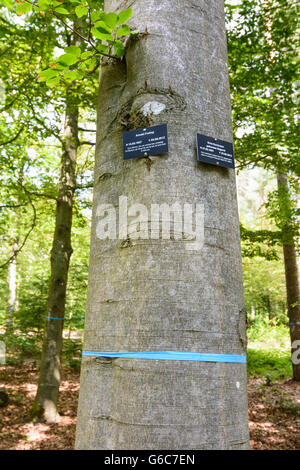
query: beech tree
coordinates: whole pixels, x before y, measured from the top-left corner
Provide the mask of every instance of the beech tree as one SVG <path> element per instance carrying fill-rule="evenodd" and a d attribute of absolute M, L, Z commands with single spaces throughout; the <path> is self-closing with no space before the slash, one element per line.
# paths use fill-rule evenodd
<path fill-rule="evenodd" d="M 179 360 L 158 360 L 104 357 L 104 352 L 198 352 L 212 354 L 244 355 L 246 350 L 245 319 L 242 280 L 239 229 L 234 170 L 197 163 L 194 143 L 197 132 L 227 141 L 232 141 L 232 127 L 223 0 L 184 2 L 177 0 L 152 1 L 136 0 L 133 5 L 133 16 L 128 25 L 139 33 L 128 41 L 123 60 L 102 59 L 99 94 L 93 216 L 84 350 L 91 357 L 83 357 L 76 443 L 78 449 L 248 449 L 248 434 L 246 376 L 246 364 Z M 172 226 L 173 236 L 167 241 L 161 234 L 154 239 L 139 238 L 123 232 L 120 238 L 102 240 L 96 235 L 101 203 L 118 209 L 120 196 L 128 196 L 128 204 L 139 203 L 149 208 L 150 204 L 202 204 L 204 208 L 204 246 L 197 250 L 187 250 L 190 240 L 176 237 L 175 222 Z M 162 156 L 124 161 L 122 155 L 122 135 L 124 131 L 167 122 L 169 131 L 169 154 Z M 116 12 L 131 5 L 129 1 L 105 0 L 105 12 Z M 131 225 L 137 224 L 138 214 L 131 213 Z"/>

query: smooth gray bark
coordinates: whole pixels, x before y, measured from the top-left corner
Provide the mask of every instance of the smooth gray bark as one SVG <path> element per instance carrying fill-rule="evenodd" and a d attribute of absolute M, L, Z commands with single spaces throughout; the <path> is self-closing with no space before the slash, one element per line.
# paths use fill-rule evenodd
<path fill-rule="evenodd" d="M 132 28 L 139 30 L 140 35 L 129 43 L 123 63 L 105 62 L 101 67 L 92 232 L 87 310 L 84 345 L 85 351 L 187 351 L 234 354 L 244 354 L 246 345 L 238 214 L 234 170 L 196 163 L 195 138 L 197 132 L 232 142 L 231 112 L 223 0 L 165 0 L 105 1 L 106 12 L 133 7 Z M 76 449 L 245 449 L 249 446 L 247 412 L 246 364 L 231 364 L 179 361 L 83 358 L 76 442 Z M 98 204 L 109 203 L 117 207 L 121 195 L 128 196 L 128 204 L 135 202 L 144 204 L 149 208 L 151 203 L 203 203 L 205 210 L 205 245 L 200 251 L 188 251 L 184 240 L 133 240 L 99 240 L 96 235 Z M 122 131 L 167 122 L 169 130 L 169 152 L 167 156 L 154 157 L 150 172 L 143 158 L 124 162 L 122 155 Z M 144 116 L 142 109 L 144 105 L 153 101 L 164 104 L 165 108 L 160 114 Z"/>

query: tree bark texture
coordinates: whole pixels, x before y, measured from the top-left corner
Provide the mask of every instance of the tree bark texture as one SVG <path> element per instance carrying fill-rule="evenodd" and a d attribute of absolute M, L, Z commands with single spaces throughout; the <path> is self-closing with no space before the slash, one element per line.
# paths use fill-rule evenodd
<path fill-rule="evenodd" d="M 93 215 L 87 310 L 84 345 L 85 351 L 178 351 L 241 354 L 245 353 L 246 343 L 238 215 L 234 170 L 196 163 L 195 138 L 197 132 L 232 142 L 231 111 L 223 1 L 142 0 L 130 1 L 106 0 L 106 11 L 118 11 L 132 6 L 131 28 L 139 30 L 139 36 L 128 42 L 125 60 L 120 63 L 108 60 L 101 66 L 98 118 Z M 248 449 L 246 364 L 233 364 L 178 361 L 93 358 L 83 358 L 76 444 L 77 449 Z M 116 208 L 122 195 L 128 196 L 128 206 L 134 202 L 141 203 L 149 208 L 152 203 L 203 203 L 205 213 L 205 243 L 201 251 L 187 251 L 185 240 L 140 240 L 130 239 L 100 240 L 96 234 L 98 204 L 111 204 Z M 150 172 L 143 158 L 122 161 L 122 135 L 124 131 L 168 122 L 169 136 L 169 154 L 153 158 Z M 156 111 L 145 115 L 145 105 L 154 102 Z"/>

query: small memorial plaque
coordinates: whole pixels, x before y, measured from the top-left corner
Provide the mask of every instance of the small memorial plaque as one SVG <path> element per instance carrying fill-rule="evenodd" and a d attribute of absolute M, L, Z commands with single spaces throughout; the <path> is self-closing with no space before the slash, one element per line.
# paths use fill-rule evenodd
<path fill-rule="evenodd" d="M 198 161 L 199 161 L 223 167 L 234 168 L 234 158 L 233 143 L 224 141 L 200 134 L 197 134 L 197 157 Z"/>
<path fill-rule="evenodd" d="M 167 124 L 163 124 L 161 125 L 153 126 L 149 127 L 126 132 L 123 133 L 123 153 L 124 159 L 128 159 L 142 157 L 146 157 L 152 155 L 156 155 L 168 152 L 168 139 Z"/>

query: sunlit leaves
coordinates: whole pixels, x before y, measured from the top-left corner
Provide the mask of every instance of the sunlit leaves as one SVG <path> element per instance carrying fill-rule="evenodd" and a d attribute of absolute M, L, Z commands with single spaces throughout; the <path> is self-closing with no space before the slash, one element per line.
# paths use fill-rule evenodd
<path fill-rule="evenodd" d="M 117 24 L 118 18 L 117 14 L 113 13 L 109 13 L 107 14 L 104 12 L 102 12 L 100 17 L 107 26 L 112 30 L 116 28 Z"/>
<path fill-rule="evenodd" d="M 74 55 L 69 53 L 65 53 L 67 54 L 64 54 L 58 58 L 58 62 L 63 65 L 65 66 L 69 66 L 75 64 L 77 61 L 77 56 Z"/>
<path fill-rule="evenodd" d="M 76 57 L 79 57 L 81 53 L 81 48 L 77 46 L 72 46 L 74 45 L 70 46 L 64 49 L 66 53 L 73 55 Z"/>
<path fill-rule="evenodd" d="M 40 73 L 39 81 L 44 81 L 51 86 L 56 86 L 62 78 L 66 81 L 84 78 L 84 73 L 93 72 L 99 66 L 101 55 L 105 55 L 117 60 L 122 59 L 125 53 L 126 38 L 132 34 L 131 29 L 126 23 L 132 17 L 132 9 L 130 8 L 117 13 L 111 12 L 107 13 L 102 10 L 103 2 L 89 0 L 0 0 L 0 4 L 15 10 L 19 16 L 28 13 L 32 15 L 37 14 L 45 16 L 51 15 L 63 23 L 65 29 L 69 30 L 74 38 L 80 37 L 81 47 L 72 45 L 64 49 L 64 53 L 53 62 L 50 68 Z M 78 17 L 81 24 L 80 31 L 78 25 Z M 77 69 L 81 73 L 75 73 Z"/>
<path fill-rule="evenodd" d="M 114 50 L 118 57 L 123 57 L 125 48 L 123 43 L 120 41 L 118 40 L 114 42 Z"/>
<path fill-rule="evenodd" d="M 91 21 L 94 23 L 101 18 L 102 12 L 100 11 L 92 11 L 91 14 Z"/>
<path fill-rule="evenodd" d="M 106 40 L 111 41 L 113 40 L 112 31 L 110 27 L 106 25 L 107 24 L 103 21 L 97 21 L 91 31 L 93 35 L 97 38 L 101 40 Z"/>
<path fill-rule="evenodd" d="M 55 8 L 55 12 L 61 14 L 65 15 L 69 15 L 69 11 L 66 9 L 62 7 L 57 7 L 59 8 Z"/>
<path fill-rule="evenodd" d="M 32 10 L 32 6 L 28 3 L 24 2 L 22 3 L 18 3 L 16 7 L 16 12 L 18 16 L 20 16 L 31 11 Z"/>
<path fill-rule="evenodd" d="M 3 6 L 7 8 L 12 9 L 14 5 L 14 1 L 12 0 L 2 0 Z"/>
<path fill-rule="evenodd" d="M 126 10 L 120 12 L 118 16 L 118 24 L 123 24 L 127 22 L 130 18 L 132 15 L 132 9 L 130 8 Z"/>
<path fill-rule="evenodd" d="M 77 17 L 81 18 L 82 17 L 87 15 L 89 10 L 87 7 L 79 5 L 79 6 L 76 7 L 75 10 Z"/>
<path fill-rule="evenodd" d="M 85 60 L 86 59 L 90 57 L 93 53 L 92 51 L 86 51 L 81 54 L 81 59 Z"/>
<path fill-rule="evenodd" d="M 130 28 L 126 25 L 121 26 L 123 27 L 118 28 L 117 33 L 116 31 L 116 36 L 118 37 L 125 36 L 129 35 L 131 32 Z"/>
<path fill-rule="evenodd" d="M 100 53 L 104 53 L 105 54 L 109 52 L 109 46 L 104 44 L 99 44 L 97 45 L 97 49 Z M 114 43 L 117 42 L 116 40 Z"/>
<path fill-rule="evenodd" d="M 58 76 L 59 72 L 58 70 L 52 69 L 48 69 L 41 72 L 39 77 L 39 81 L 45 81 L 53 78 Z"/>

